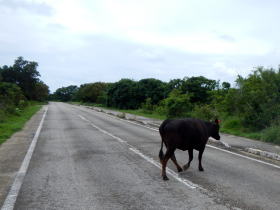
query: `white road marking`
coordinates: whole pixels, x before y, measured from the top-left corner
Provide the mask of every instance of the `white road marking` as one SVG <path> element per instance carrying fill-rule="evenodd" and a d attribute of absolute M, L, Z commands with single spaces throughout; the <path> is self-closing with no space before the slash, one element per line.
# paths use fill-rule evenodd
<path fill-rule="evenodd" d="M 173 177 L 173 178 L 189 187 L 189 188 L 193 189 L 200 188 L 202 189 L 203 188 L 199 186 L 186 179 L 179 176 L 178 173 L 174 172 L 174 171 L 167 167 L 166 168 L 166 172 Z M 160 169 L 162 168 L 160 164 L 153 159 L 145 155 L 137 149 L 135 147 L 131 147 L 130 150 L 137 154 L 144 159 Z"/>
<path fill-rule="evenodd" d="M 81 119 L 89 123 L 90 123 L 90 125 L 98 130 L 103 133 L 115 139 L 119 142 L 126 145 L 129 149 L 130 150 L 144 159 L 158 168 L 161 169 L 161 165 L 156 161 L 152 158 L 147 156 L 140 151 L 135 147 L 130 144 L 126 141 L 102 129 L 94 124 L 84 117 L 80 115 L 78 115 Z M 169 168 L 167 166 L 166 171 L 166 172 L 176 180 L 182 183 L 191 189 L 195 189 L 198 188 L 203 189 L 203 188 L 197 185 L 186 179 L 181 177 L 175 172 Z"/>
<path fill-rule="evenodd" d="M 253 158 L 246 156 L 236 153 L 226 150 L 216 147 L 215 147 L 211 145 L 205 145 L 211 148 L 215 148 L 214 149 L 222 151 L 233 155 L 241 157 L 247 159 L 257 162 L 264 164 L 280 169 L 280 166 L 279 166 L 269 163 Z"/>
<path fill-rule="evenodd" d="M 11 210 L 13 209 L 18 195 L 28 168 L 31 158 L 37 143 L 38 138 L 40 134 L 42 127 L 48 108 L 47 106 L 44 113 L 39 125 L 27 152 L 19 170 L 17 173 L 16 177 L 10 190 L 7 196 L 1 209 L 2 210 Z"/>
<path fill-rule="evenodd" d="M 206 146 L 212 148 L 216 149 L 217 150 L 223 151 L 223 152 L 232 154 L 233 155 L 241 157 L 247 159 L 270 166 L 276 168 L 280 169 L 280 166 L 263 161 L 253 158 L 243 155 L 233 152 L 226 150 L 210 145 L 207 144 Z M 115 119 L 126 122 L 131 124 L 138 125 L 138 126 L 146 128 L 151 130 L 159 132 L 158 131 L 158 129 L 156 129 L 143 125 L 142 125 L 138 123 L 132 122 L 128 120 L 121 119 L 116 117 L 114 117 L 106 113 L 104 113 L 108 116 Z M 95 112 L 99 113 L 99 112 L 93 109 Z"/>

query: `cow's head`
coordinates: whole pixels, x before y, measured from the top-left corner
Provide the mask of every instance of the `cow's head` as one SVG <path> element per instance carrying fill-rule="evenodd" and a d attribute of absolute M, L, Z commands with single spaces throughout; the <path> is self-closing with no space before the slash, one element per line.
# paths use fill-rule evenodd
<path fill-rule="evenodd" d="M 212 122 L 211 137 L 212 137 L 217 140 L 220 140 L 219 130 L 220 126 L 219 127 L 220 120 L 216 119 L 215 120 L 213 124 Z"/>

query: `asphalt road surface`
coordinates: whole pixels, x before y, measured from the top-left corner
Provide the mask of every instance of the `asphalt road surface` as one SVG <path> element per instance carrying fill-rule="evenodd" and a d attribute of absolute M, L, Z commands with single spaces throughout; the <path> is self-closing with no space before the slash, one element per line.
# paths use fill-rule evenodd
<path fill-rule="evenodd" d="M 81 107 L 60 103 L 50 103 L 35 150 L 15 204 L 15 209 L 134 209 L 255 209 L 280 209 L 280 169 L 212 148 L 206 147 L 202 162 L 205 172 L 199 172 L 196 151 L 190 169 L 178 175 L 172 162 L 167 163 L 170 170 L 168 174 L 169 181 L 163 181 L 160 175 L 160 165 L 158 159 L 158 154 L 160 146 L 160 137 L 157 131 L 98 112 Z M 178 162 L 182 165 L 186 163 L 188 159 L 187 153 L 177 150 L 176 154 Z"/>

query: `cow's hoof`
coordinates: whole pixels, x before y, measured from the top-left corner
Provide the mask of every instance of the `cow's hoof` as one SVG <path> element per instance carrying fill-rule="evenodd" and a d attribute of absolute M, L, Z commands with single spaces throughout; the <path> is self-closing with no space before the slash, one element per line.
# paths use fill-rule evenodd
<path fill-rule="evenodd" d="M 179 171 L 177 172 L 182 172 L 183 170 L 181 167 L 177 169 Z"/>
<path fill-rule="evenodd" d="M 189 165 L 184 165 L 183 167 L 184 171 L 188 169 L 189 167 Z"/>
<path fill-rule="evenodd" d="M 203 171 L 205 170 L 201 167 L 199 167 L 199 171 Z"/>
<path fill-rule="evenodd" d="M 166 181 L 170 179 L 165 175 L 164 177 L 163 175 L 163 180 Z"/>

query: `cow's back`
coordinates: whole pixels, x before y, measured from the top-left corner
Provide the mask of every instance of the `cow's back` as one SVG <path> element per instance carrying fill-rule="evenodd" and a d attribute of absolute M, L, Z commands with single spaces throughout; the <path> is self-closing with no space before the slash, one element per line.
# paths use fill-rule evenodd
<path fill-rule="evenodd" d="M 160 132 L 165 142 L 168 146 L 174 147 L 182 150 L 186 150 L 190 148 L 198 149 L 198 150 L 202 147 L 204 147 L 206 143 L 209 136 L 208 137 L 208 132 L 205 124 L 202 120 L 188 118 L 186 119 L 168 120 L 164 121 L 160 127 Z"/>

